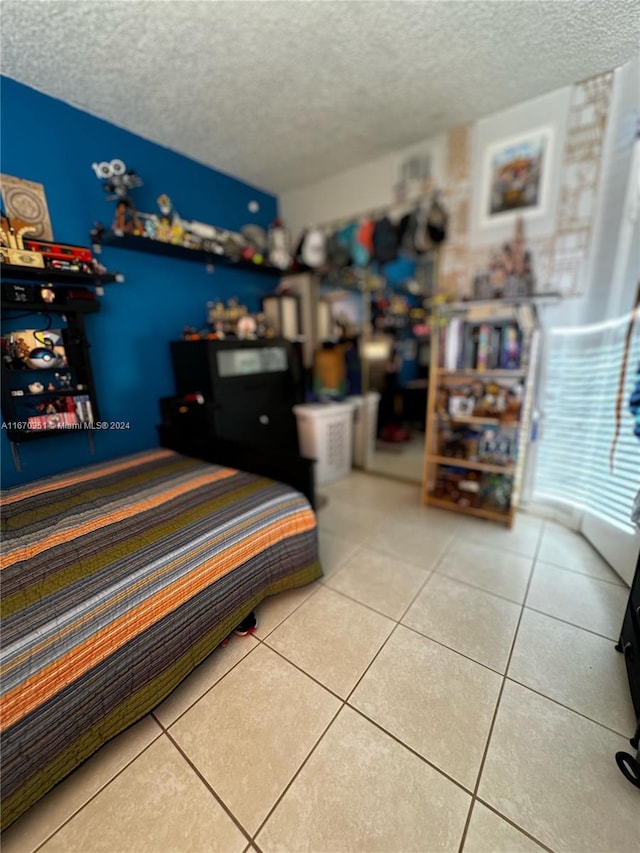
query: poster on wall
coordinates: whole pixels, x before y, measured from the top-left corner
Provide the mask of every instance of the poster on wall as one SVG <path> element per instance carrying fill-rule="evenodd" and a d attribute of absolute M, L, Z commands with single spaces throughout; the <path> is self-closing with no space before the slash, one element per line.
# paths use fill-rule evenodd
<path fill-rule="evenodd" d="M 494 143 L 487 147 L 484 159 L 481 210 L 481 224 L 485 227 L 508 223 L 520 216 L 529 217 L 544 215 L 548 202 L 549 179 L 551 167 L 553 132 L 550 125 Z"/>
<path fill-rule="evenodd" d="M 53 234 L 44 187 L 42 184 L 7 175 L 2 173 L 0 180 L 4 209 L 8 218 L 15 218 L 30 224 L 33 228 L 28 237 L 49 241 L 53 241 Z"/>

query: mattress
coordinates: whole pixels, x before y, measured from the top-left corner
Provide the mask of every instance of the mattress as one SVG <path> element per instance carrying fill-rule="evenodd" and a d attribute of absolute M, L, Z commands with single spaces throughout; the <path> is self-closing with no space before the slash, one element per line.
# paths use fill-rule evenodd
<path fill-rule="evenodd" d="M 311 582 L 322 574 L 318 559 L 315 515 L 304 497 L 286 485 L 229 468 L 209 464 L 160 449 L 85 468 L 2 493 L 2 631 L 1 676 L 2 824 L 3 828 L 113 736 L 149 712 L 267 596 Z"/>

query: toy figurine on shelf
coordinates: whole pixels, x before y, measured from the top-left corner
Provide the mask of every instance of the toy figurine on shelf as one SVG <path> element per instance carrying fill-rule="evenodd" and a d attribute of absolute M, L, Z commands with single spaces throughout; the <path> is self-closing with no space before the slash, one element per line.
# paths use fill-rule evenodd
<path fill-rule="evenodd" d="M 118 233 L 132 233 L 139 236 L 143 234 L 144 228 L 137 214 L 135 206 L 129 194 L 132 189 L 142 186 L 142 181 L 133 170 L 127 170 L 125 163 L 119 159 L 115 159 L 109 162 L 104 161 L 91 164 L 98 179 L 104 180 L 103 188 L 108 194 L 107 201 L 116 201 L 116 212 L 113 224 L 113 230 Z"/>
<path fill-rule="evenodd" d="M 180 244 L 184 230 L 180 225 L 180 219 L 173 206 L 173 204 L 169 196 L 165 194 L 161 194 L 156 200 L 160 209 L 160 215 L 157 219 L 155 238 L 163 242 L 168 242 Z"/>
<path fill-rule="evenodd" d="M 479 300 L 501 298 L 519 298 L 532 296 L 536 283 L 531 252 L 526 245 L 523 220 L 520 216 L 516 222 L 514 238 L 503 245 L 501 249 L 493 249 L 487 268 L 477 271 L 474 280 L 474 299 Z"/>
<path fill-rule="evenodd" d="M 32 224 L 19 219 L 2 216 L 0 220 L 0 243 L 2 260 L 7 263 L 22 266 L 41 268 L 45 265 L 42 253 L 24 247 L 24 237 L 36 231 Z"/>
<path fill-rule="evenodd" d="M 215 332 L 218 337 L 240 335 L 238 328 L 239 321 L 248 316 L 248 310 L 246 306 L 239 304 L 237 299 L 233 298 L 228 301 L 226 306 L 220 301 L 207 303 L 207 321 Z M 255 335 L 255 321 L 252 320 L 251 324 L 243 326 L 247 334 L 244 336 Z"/>
<path fill-rule="evenodd" d="M 240 318 L 237 323 L 237 335 L 239 339 L 256 339 L 257 325 L 255 318 L 249 314 Z"/>
<path fill-rule="evenodd" d="M 184 325 L 182 335 L 183 340 L 199 340 L 200 336 L 196 328 L 192 326 Z"/>
<path fill-rule="evenodd" d="M 276 217 L 268 232 L 268 260 L 271 265 L 282 270 L 286 270 L 292 265 L 292 258 L 289 233 L 284 227 L 280 219 Z"/>

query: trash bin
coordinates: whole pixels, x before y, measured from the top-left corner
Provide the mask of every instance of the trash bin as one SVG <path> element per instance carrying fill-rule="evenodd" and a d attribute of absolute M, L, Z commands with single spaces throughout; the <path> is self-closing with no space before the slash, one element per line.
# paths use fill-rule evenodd
<path fill-rule="evenodd" d="M 381 395 L 375 391 L 371 391 L 364 395 L 356 395 L 350 396 L 346 399 L 354 404 L 353 451 L 353 466 L 368 469 L 371 464 L 375 450 L 375 446 L 377 430 L 378 408 Z"/>
<path fill-rule="evenodd" d="M 305 403 L 294 406 L 293 410 L 296 415 L 300 450 L 302 456 L 316 460 L 315 477 L 316 484 L 328 483 L 349 475 L 352 463 L 353 419 L 354 404 L 350 402 L 330 402 L 326 403 Z"/>

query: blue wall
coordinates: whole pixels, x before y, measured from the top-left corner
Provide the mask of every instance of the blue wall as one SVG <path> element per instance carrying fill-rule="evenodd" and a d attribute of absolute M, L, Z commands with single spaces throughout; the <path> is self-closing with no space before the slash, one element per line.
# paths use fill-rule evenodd
<path fill-rule="evenodd" d="M 105 247 L 99 260 L 109 268 L 123 273 L 127 281 L 105 286 L 100 313 L 86 317 L 86 322 L 101 420 L 130 422 L 128 431 L 94 433 L 96 456 L 90 456 L 86 435 L 72 433 L 20 444 L 23 472 L 15 472 L 6 434 L 2 433 L 2 483 L 5 487 L 81 465 L 157 446 L 155 426 L 159 419 L 158 398 L 174 394 L 168 342 L 180 337 L 184 325 L 205 328 L 207 300 L 237 296 L 252 310 L 257 310 L 261 296 L 274 290 L 278 277 L 220 268 L 211 275 L 199 264 Z M 89 246 L 89 231 L 95 220 L 110 225 L 114 211 L 91 167 L 92 162 L 120 158 L 141 177 L 145 185 L 131 192 L 139 211 L 157 212 L 156 197 L 167 192 L 181 216 L 236 230 L 251 222 L 267 227 L 277 215 L 277 198 L 4 77 L 1 81 L 2 114 L 1 133 L 2 173 L 44 184 L 55 240 Z M 13 323 L 13 328 L 31 328 L 39 322 L 34 316 Z M 259 202 L 260 212 L 251 215 L 247 205 L 252 199 Z"/>

